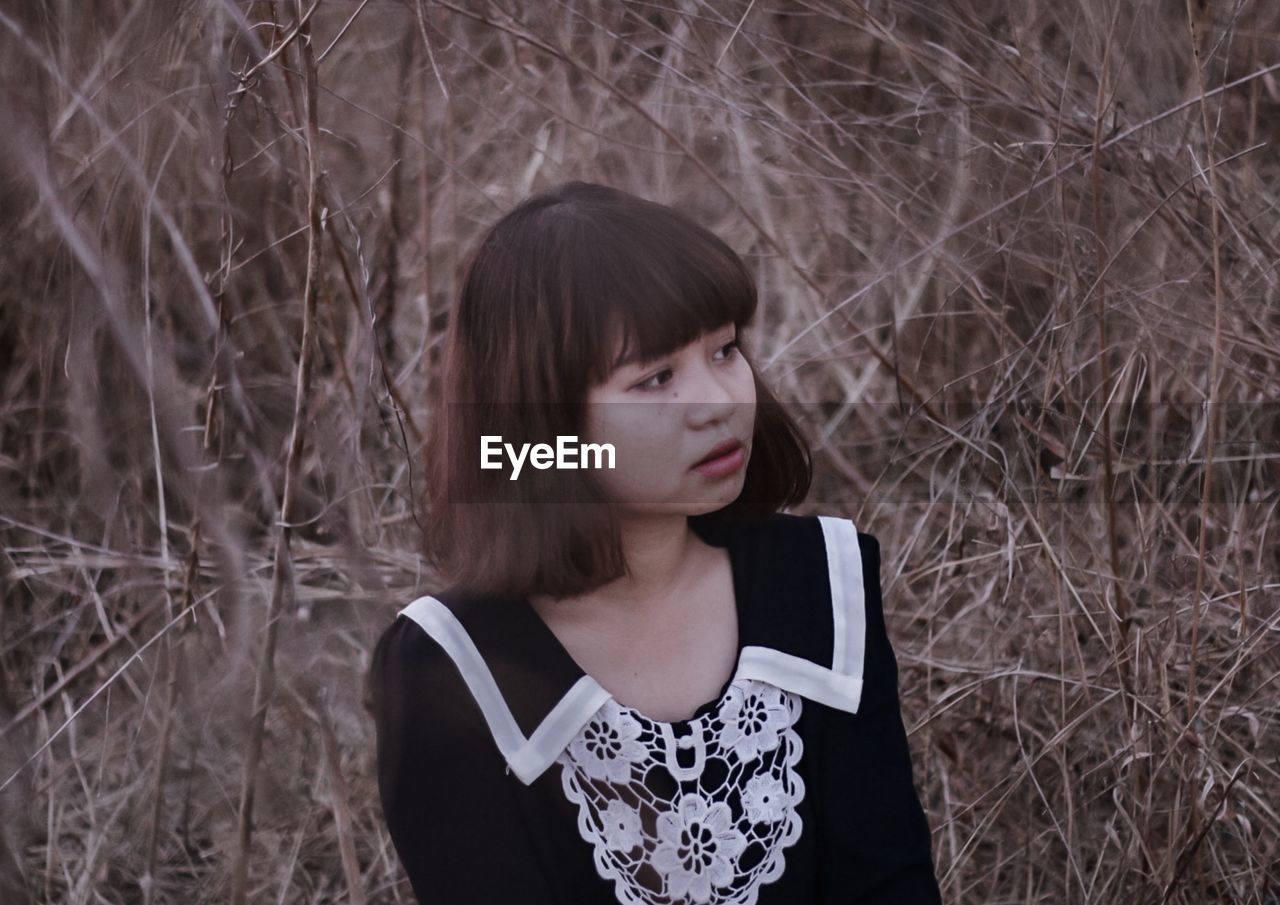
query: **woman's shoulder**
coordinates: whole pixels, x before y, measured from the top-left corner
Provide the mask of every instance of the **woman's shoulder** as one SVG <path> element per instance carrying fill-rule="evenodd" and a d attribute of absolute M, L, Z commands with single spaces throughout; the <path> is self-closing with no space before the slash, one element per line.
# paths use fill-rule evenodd
<path fill-rule="evenodd" d="M 859 539 L 873 542 L 877 539 L 873 534 L 856 525 L 854 519 L 848 516 L 830 512 L 808 513 L 797 513 L 786 511 L 778 511 L 760 519 L 745 520 L 737 525 L 739 533 L 751 536 L 776 538 L 800 536 L 817 530 L 822 531 L 824 525 L 845 524 L 858 535 Z"/>
<path fill-rule="evenodd" d="M 777 512 L 760 521 L 745 523 L 738 528 L 738 536 L 753 558 L 764 558 L 794 566 L 812 560 L 826 563 L 846 556 L 856 548 L 864 567 L 879 568 L 880 544 L 876 535 L 857 526 L 850 517 L 827 513 L 800 514 L 785 512 Z"/>
<path fill-rule="evenodd" d="M 739 537 L 740 576 L 745 594 L 740 630 L 744 641 L 744 664 L 753 675 L 832 707 L 851 712 L 858 711 L 864 682 L 877 683 L 882 658 L 878 544 L 873 535 L 858 530 L 852 520 L 838 515 L 778 513 L 744 531 Z"/>
<path fill-rule="evenodd" d="M 373 648 L 367 678 L 370 701 L 376 715 L 410 707 L 414 715 L 430 716 L 433 720 L 470 719 L 469 709 L 458 705 L 465 687 L 455 664 L 440 642 L 409 614 L 414 604 L 429 601 L 438 608 L 447 608 L 443 601 L 444 595 L 421 597 L 399 611 L 379 634 Z"/>
<path fill-rule="evenodd" d="M 406 616 L 402 610 L 396 614 L 380 633 L 373 648 L 370 671 L 374 677 L 381 679 L 391 672 L 402 673 L 408 670 L 420 672 L 428 668 L 443 657 L 444 653 L 440 645 L 415 622 Z"/>

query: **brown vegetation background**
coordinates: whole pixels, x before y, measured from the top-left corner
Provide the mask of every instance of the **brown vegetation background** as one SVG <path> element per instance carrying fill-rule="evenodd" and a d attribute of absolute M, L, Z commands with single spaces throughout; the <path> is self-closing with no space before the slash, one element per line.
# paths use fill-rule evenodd
<path fill-rule="evenodd" d="M 847 515 L 884 544 L 884 589 L 910 736 L 945 900 L 954 903 L 1280 902 L 1280 628 L 1276 452 L 1280 361 L 1280 6 L 1270 0 L 901 0 L 437 2 L 433 0 L 27 0 L 0 5 L 0 544 L 0 902 L 385 903 L 412 901 L 380 817 L 362 678 L 373 638 L 403 604 L 437 588 L 417 552 L 420 449 L 433 424 L 427 398 L 466 254 L 484 227 L 527 193 L 572 177 L 607 182 L 690 211 L 748 259 L 762 291 L 754 347 L 781 398 L 816 406 L 814 511 Z M 946 480 L 981 461 L 989 482 L 958 493 Z"/>

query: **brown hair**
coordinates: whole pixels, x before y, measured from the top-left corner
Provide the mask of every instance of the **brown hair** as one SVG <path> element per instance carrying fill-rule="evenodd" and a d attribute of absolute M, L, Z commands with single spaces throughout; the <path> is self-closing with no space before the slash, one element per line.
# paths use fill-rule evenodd
<path fill-rule="evenodd" d="M 739 348 L 756 378 L 756 421 L 742 494 L 719 511 L 689 517 L 691 526 L 708 539 L 729 523 L 761 519 L 805 498 L 811 482 L 810 450 L 797 425 L 761 380 L 741 337 L 757 308 L 756 285 L 741 258 L 719 238 L 678 211 L 603 185 L 570 182 L 525 199 L 490 228 L 472 255 L 448 331 L 444 361 L 426 454 L 424 555 L 450 585 L 477 593 L 565 596 L 587 592 L 627 573 L 618 528 L 605 498 L 587 472 L 550 469 L 522 473 L 519 482 L 477 466 L 482 434 L 553 444 L 557 436 L 580 434 L 588 391 L 629 358 L 651 359 L 671 352 L 732 321 L 738 328 Z M 612 357 L 621 337 L 621 356 Z"/>

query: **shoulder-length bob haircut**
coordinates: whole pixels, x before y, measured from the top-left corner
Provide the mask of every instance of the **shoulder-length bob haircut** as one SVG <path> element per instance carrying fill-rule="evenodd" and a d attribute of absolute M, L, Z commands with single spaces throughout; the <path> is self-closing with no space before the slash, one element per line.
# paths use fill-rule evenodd
<path fill-rule="evenodd" d="M 691 526 L 709 541 L 736 522 L 757 521 L 804 499 L 812 479 L 810 449 L 797 424 L 761 380 L 741 335 L 758 309 L 756 285 L 741 258 L 725 242 L 678 211 L 607 186 L 573 181 L 525 199 L 493 225 L 471 255 L 448 330 L 426 449 L 424 556 L 444 580 L 457 589 L 480 594 L 566 596 L 586 593 L 627 573 L 614 513 L 589 471 L 526 468 L 514 482 L 504 470 L 480 469 L 481 436 L 496 436 L 514 444 L 556 443 L 556 437 L 582 435 L 588 391 L 634 355 L 646 361 L 674 351 L 731 322 L 738 326 L 739 348 L 754 374 L 757 399 L 752 451 L 740 497 L 720 510 L 690 517 Z"/>

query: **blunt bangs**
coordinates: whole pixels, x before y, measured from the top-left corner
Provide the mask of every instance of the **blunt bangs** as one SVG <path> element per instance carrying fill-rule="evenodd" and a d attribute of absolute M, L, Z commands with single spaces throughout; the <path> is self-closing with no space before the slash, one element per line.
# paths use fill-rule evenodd
<path fill-rule="evenodd" d="M 586 318 L 581 322 L 604 328 L 604 334 L 588 337 L 591 354 L 586 370 L 592 383 L 603 382 L 617 368 L 629 362 L 652 360 L 697 340 L 706 333 L 731 323 L 743 328 L 752 321 L 758 304 L 755 283 L 738 255 L 714 234 L 663 206 L 642 201 L 624 210 L 586 211 L 591 227 L 591 241 L 579 249 L 583 256 L 575 264 L 582 269 L 586 291 L 577 304 L 584 307 L 607 303 L 608 318 Z"/>
<path fill-rule="evenodd" d="M 555 326 L 562 357 L 546 366 L 556 368 L 561 401 L 571 402 L 590 385 L 603 382 L 621 364 L 658 358 L 730 322 L 745 328 L 757 310 L 756 284 L 739 256 L 719 237 L 676 210 L 605 186 L 573 181 L 525 200 L 495 227 L 493 240 L 521 276 L 510 287 L 516 296 L 509 304 L 529 312 L 531 298 L 540 322 Z M 527 236 L 500 236 L 527 229 Z M 558 311 L 543 311 L 550 302 Z"/>

